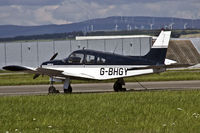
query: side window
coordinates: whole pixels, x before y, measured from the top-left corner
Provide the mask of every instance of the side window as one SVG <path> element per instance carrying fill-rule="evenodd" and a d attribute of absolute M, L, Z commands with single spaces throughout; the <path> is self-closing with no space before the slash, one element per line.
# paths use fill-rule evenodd
<path fill-rule="evenodd" d="M 93 55 L 86 55 L 85 59 L 85 63 L 88 64 L 94 64 L 95 62 L 95 56 Z"/>
<path fill-rule="evenodd" d="M 82 64 L 83 62 L 84 54 L 78 53 L 73 53 L 69 56 L 68 61 L 68 63 L 75 64 Z"/>
<path fill-rule="evenodd" d="M 101 57 L 97 57 L 97 64 L 105 64 L 106 60 L 106 59 Z"/>

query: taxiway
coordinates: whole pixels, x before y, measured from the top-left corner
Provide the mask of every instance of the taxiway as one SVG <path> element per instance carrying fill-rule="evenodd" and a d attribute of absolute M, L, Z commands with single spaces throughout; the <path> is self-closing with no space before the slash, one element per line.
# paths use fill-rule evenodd
<path fill-rule="evenodd" d="M 125 87 L 126 87 L 128 91 L 132 91 L 149 90 L 173 90 L 200 89 L 200 82 L 199 80 L 196 80 L 192 81 L 172 81 L 152 82 L 141 82 L 142 86 L 136 82 L 127 82 Z M 13 95 L 33 95 L 48 94 L 48 89 L 49 85 L 25 85 L 21 86 L 0 86 L 0 96 Z M 83 93 L 102 92 L 112 92 L 113 90 L 112 85 L 113 87 L 113 83 L 91 83 L 89 84 L 72 84 L 73 92 L 74 93 Z M 63 92 L 62 85 L 55 85 L 56 88 L 61 92 Z"/>

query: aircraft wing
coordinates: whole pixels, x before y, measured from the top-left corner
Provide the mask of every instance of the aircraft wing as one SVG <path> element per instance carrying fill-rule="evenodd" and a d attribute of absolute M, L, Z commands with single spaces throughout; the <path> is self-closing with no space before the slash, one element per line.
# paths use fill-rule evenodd
<path fill-rule="evenodd" d="M 116 72 L 112 70 L 114 70 L 114 68 L 110 69 L 111 68 L 107 68 L 103 73 L 104 73 L 103 75 L 99 75 L 99 73 L 101 70 L 100 68 L 90 69 L 91 70 L 87 69 L 84 68 L 77 72 L 78 71 L 72 68 L 71 68 L 67 70 L 58 68 L 43 68 L 41 67 L 35 68 L 23 66 L 7 66 L 3 67 L 3 69 L 13 71 L 21 71 L 29 73 L 35 74 L 33 78 L 35 79 L 36 78 L 40 75 L 46 75 L 60 79 L 64 79 L 67 77 L 78 79 L 96 79 L 101 80 L 118 78 L 132 76 L 136 76 L 144 74 L 157 73 L 162 72 L 166 70 L 166 68 L 180 68 L 194 66 L 191 64 L 172 64 L 170 65 L 156 65 L 140 67 L 122 68 L 121 69 L 123 73 L 122 75 L 116 75 L 119 69 L 116 69 Z M 148 69 L 153 69 L 153 71 L 148 71 Z M 129 75 L 128 73 L 127 75 L 127 71 L 130 71 Z M 143 70 L 145 71 L 140 71 Z"/>
<path fill-rule="evenodd" d="M 79 73 L 69 72 L 69 71 L 67 72 L 62 70 L 58 70 L 49 68 L 39 68 L 41 67 L 37 68 L 37 72 L 42 75 L 45 75 L 59 77 L 69 77 L 78 78 L 89 79 L 93 79 L 96 78 L 88 74 L 84 73 Z"/>
<path fill-rule="evenodd" d="M 144 67 L 136 67 L 128 68 L 128 70 L 136 70 L 151 69 L 161 69 L 165 68 L 163 69 L 172 68 L 184 68 L 189 67 L 195 65 L 193 64 L 173 64 L 169 65 L 155 65 Z"/>
<path fill-rule="evenodd" d="M 56 70 L 54 69 L 42 68 L 40 67 L 36 69 L 38 73 L 42 75 L 55 76 L 59 76 L 63 77 L 64 75 L 61 73 L 64 71 L 60 70 Z"/>
<path fill-rule="evenodd" d="M 36 68 L 24 66 L 10 65 L 11 66 L 7 66 L 3 67 L 4 70 L 15 71 L 21 71 L 29 73 L 36 74 L 37 72 Z"/>
<path fill-rule="evenodd" d="M 64 71 L 51 69 L 46 68 L 42 68 L 40 67 L 36 68 L 24 66 L 10 65 L 11 66 L 7 66 L 3 67 L 4 70 L 15 71 L 20 71 L 33 74 L 47 75 L 50 76 L 65 76 L 61 73 Z"/>
<path fill-rule="evenodd" d="M 34 68 L 25 66 L 9 65 L 11 66 L 7 66 L 3 67 L 4 70 L 15 71 L 20 71 L 28 73 L 35 74 L 39 76 L 40 75 L 45 75 L 59 77 L 58 79 L 63 79 L 62 77 L 66 77 L 81 78 L 90 79 L 94 79 L 94 77 L 90 75 L 83 73 L 79 73 L 67 72 L 60 70 L 53 69 L 49 68 L 41 68 L 43 67 Z"/>

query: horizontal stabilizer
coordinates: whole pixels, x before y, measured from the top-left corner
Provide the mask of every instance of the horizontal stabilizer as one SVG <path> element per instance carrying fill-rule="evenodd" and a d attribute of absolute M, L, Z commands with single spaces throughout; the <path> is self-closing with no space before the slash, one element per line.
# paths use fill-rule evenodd
<path fill-rule="evenodd" d="M 173 60 L 167 59 L 166 57 L 164 64 L 167 65 L 176 64 L 177 62 Z"/>

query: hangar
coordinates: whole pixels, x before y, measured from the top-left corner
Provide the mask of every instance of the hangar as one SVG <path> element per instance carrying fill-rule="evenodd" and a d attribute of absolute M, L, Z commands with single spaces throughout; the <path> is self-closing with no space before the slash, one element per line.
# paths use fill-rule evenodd
<path fill-rule="evenodd" d="M 58 59 L 66 58 L 71 52 L 76 50 L 86 48 L 84 49 L 89 49 L 101 51 L 110 52 L 114 54 L 120 54 L 125 55 L 140 56 L 145 55 L 150 49 L 152 45 L 152 40 L 155 39 L 150 36 L 142 35 L 134 36 L 136 35 L 131 35 L 127 36 L 84 36 L 76 37 L 76 40 L 68 40 L 42 41 L 38 40 L 34 41 L 10 42 L 0 43 L 0 70 L 3 66 L 10 65 L 22 65 L 35 67 L 40 65 L 44 61 L 49 60 L 52 55 L 58 52 L 57 60 Z M 179 63 L 188 64 L 188 63 L 199 64 L 200 62 L 200 38 L 172 39 L 170 42 L 167 54 L 167 59 L 175 60 Z"/>
<path fill-rule="evenodd" d="M 150 36 L 141 35 L 139 36 L 98 36 L 88 37 L 90 36 L 84 37 L 76 37 L 76 40 L 69 40 L 47 41 L 30 41 L 16 42 L 12 42 L 0 43 L 0 68 L 7 65 L 22 65 L 35 67 L 40 65 L 43 61 L 49 60 L 51 56 L 57 52 L 58 52 L 57 60 L 58 59 L 66 58 L 72 51 L 85 48 L 85 49 L 89 49 L 108 52 L 112 52 L 113 54 L 132 55 L 138 56 L 145 55 L 150 50 L 152 43 L 152 37 Z"/>

